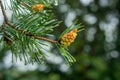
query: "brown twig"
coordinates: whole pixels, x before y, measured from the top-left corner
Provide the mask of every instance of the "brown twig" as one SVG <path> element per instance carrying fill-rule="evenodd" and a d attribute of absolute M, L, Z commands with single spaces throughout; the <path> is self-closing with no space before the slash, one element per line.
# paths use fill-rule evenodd
<path fill-rule="evenodd" d="M 45 41 L 53 43 L 56 43 L 57 45 L 58 41 L 53 40 L 46 38 L 38 36 L 35 36 L 26 31 L 24 31 L 20 29 L 17 29 L 14 27 L 15 26 L 9 23 L 6 23 L 12 28 L 13 28 L 19 32 L 24 33 L 26 35 L 36 39 Z"/>
<path fill-rule="evenodd" d="M 53 40 L 43 37 L 38 36 L 34 36 L 34 35 L 28 32 L 21 29 L 18 29 L 8 21 L 7 14 L 6 16 L 5 10 L 3 6 L 2 1 L 0 0 L 0 4 L 4 18 L 4 24 L 3 22 L 4 26 L 6 24 L 10 27 L 16 30 L 17 31 L 22 33 L 25 34 L 25 35 L 30 37 L 33 38 L 40 40 L 41 40 L 53 43 L 58 44 L 58 41 Z M 3 27 L 3 29 L 4 29 L 4 28 Z"/>
<path fill-rule="evenodd" d="M 0 4 L 2 11 L 4 17 L 4 21 L 7 22 L 8 22 L 8 20 L 7 16 L 5 12 L 5 10 L 3 6 L 2 1 L 0 0 Z"/>
<path fill-rule="evenodd" d="M 41 40 L 49 42 L 58 44 L 58 41 L 52 40 L 44 37 L 34 36 L 32 36 L 36 39 Z"/>
<path fill-rule="evenodd" d="M 20 29 L 15 28 L 14 25 L 13 25 L 9 23 L 7 23 L 10 27 L 15 29 L 15 30 L 24 34 L 31 37 L 36 39 L 45 41 L 58 44 L 58 41 L 53 40 L 43 37 L 38 36 L 34 36 L 34 35 L 26 31 L 24 31 Z"/>

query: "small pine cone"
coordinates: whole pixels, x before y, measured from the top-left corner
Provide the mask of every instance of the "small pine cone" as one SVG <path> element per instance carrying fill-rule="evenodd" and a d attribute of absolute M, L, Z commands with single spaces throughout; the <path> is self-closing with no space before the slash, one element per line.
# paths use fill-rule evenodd
<path fill-rule="evenodd" d="M 74 42 L 75 39 L 77 35 L 77 29 L 75 29 L 70 32 L 62 36 L 60 43 L 65 46 L 69 46 L 72 42 Z"/>
<path fill-rule="evenodd" d="M 32 9 L 36 12 L 38 12 L 44 10 L 44 8 L 43 4 L 38 4 L 32 7 Z"/>

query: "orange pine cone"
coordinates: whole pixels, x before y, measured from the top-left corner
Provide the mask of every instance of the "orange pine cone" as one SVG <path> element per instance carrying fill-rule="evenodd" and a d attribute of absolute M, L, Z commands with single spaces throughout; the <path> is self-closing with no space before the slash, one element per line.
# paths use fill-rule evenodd
<path fill-rule="evenodd" d="M 74 42 L 75 39 L 77 35 L 77 29 L 75 29 L 70 32 L 62 36 L 60 43 L 65 46 L 69 46 L 72 42 Z"/>
<path fill-rule="evenodd" d="M 36 12 L 38 12 L 44 10 L 44 8 L 43 4 L 38 4 L 32 7 L 32 9 Z"/>

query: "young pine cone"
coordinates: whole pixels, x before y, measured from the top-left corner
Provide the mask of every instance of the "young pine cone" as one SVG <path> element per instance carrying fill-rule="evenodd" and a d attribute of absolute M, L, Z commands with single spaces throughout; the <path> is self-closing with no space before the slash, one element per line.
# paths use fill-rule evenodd
<path fill-rule="evenodd" d="M 77 35 L 77 29 L 75 29 L 70 32 L 62 36 L 61 41 L 60 39 L 60 43 L 64 46 L 68 46 L 73 42 L 74 42 L 75 39 Z"/>
<path fill-rule="evenodd" d="M 31 8 L 36 12 L 38 12 L 44 10 L 44 8 L 43 4 L 38 4 L 36 5 L 35 5 Z"/>

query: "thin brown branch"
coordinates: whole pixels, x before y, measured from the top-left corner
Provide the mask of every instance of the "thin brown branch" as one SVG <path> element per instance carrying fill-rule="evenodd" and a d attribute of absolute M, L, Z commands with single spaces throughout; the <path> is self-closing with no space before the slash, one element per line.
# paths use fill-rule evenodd
<path fill-rule="evenodd" d="M 15 28 L 15 26 L 8 22 L 7 21 L 7 25 L 8 25 L 12 28 L 19 32 L 23 33 L 28 36 L 32 36 L 33 35 L 28 32 L 21 29 L 19 29 Z"/>
<path fill-rule="evenodd" d="M 2 1 L 0 0 L 0 4 L 2 11 L 4 17 L 4 21 L 7 22 L 8 22 L 8 20 L 7 16 L 5 12 L 5 9 L 4 9 Z"/>
<path fill-rule="evenodd" d="M 58 44 L 58 41 L 52 40 L 44 37 L 34 36 L 32 36 L 36 39 L 41 40 L 53 43 Z"/>
<path fill-rule="evenodd" d="M 6 23 L 12 28 L 13 28 L 17 31 L 23 33 L 27 36 L 29 36 L 36 39 L 45 41 L 53 43 L 58 44 L 58 41 L 52 40 L 44 37 L 36 36 L 33 35 L 26 31 L 24 31 L 20 29 L 16 29 L 15 26 L 10 23 Z"/>
<path fill-rule="evenodd" d="M 22 33 L 25 34 L 25 35 L 30 37 L 33 38 L 40 40 L 41 40 L 53 43 L 58 44 L 58 41 L 53 40 L 43 37 L 38 36 L 34 36 L 34 35 L 28 32 L 21 29 L 18 29 L 13 25 L 9 22 L 5 12 L 5 10 L 3 6 L 2 1 L 0 0 L 0 4 L 4 18 L 3 29 L 4 31 L 4 25 L 6 24 L 10 27 L 16 30 L 17 31 Z M 20 0 L 16 0 L 18 1 Z"/>

